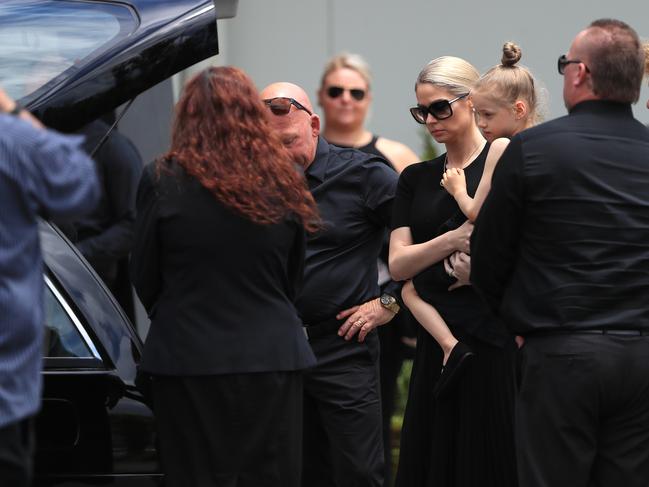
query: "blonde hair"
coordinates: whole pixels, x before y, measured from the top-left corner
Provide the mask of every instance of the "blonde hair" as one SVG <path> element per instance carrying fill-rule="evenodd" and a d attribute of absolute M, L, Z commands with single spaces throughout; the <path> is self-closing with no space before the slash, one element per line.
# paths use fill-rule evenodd
<path fill-rule="evenodd" d="M 369 65 L 361 55 L 344 52 L 329 59 L 326 64 L 321 79 L 321 88 L 324 87 L 325 81 L 327 76 L 336 70 L 346 68 L 357 72 L 365 81 L 369 90 L 371 85 L 372 77 Z"/>
<path fill-rule="evenodd" d="M 513 42 L 507 42 L 503 45 L 501 63 L 492 67 L 476 82 L 472 92 L 484 94 L 498 103 L 505 105 L 513 105 L 518 99 L 527 103 L 530 120 L 535 124 L 541 121 L 541 116 L 539 108 L 539 89 L 529 69 L 517 65 L 522 56 L 521 48 Z"/>
<path fill-rule="evenodd" d="M 473 86 L 480 76 L 476 68 L 466 61 L 460 58 L 451 56 L 443 56 L 434 59 L 427 63 L 425 67 L 421 70 L 416 80 L 415 89 L 421 84 L 428 83 L 446 89 L 457 96 L 470 92 Z"/>
<path fill-rule="evenodd" d="M 643 44 L 643 47 L 645 55 L 645 76 L 649 76 L 649 41 L 645 41 Z"/>

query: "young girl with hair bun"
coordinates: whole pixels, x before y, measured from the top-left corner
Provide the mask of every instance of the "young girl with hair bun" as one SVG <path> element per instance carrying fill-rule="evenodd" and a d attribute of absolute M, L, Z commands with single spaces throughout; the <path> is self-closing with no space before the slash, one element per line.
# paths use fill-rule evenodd
<path fill-rule="evenodd" d="M 441 185 L 455 198 L 464 214 L 470 221 L 474 221 L 490 189 L 493 171 L 497 162 L 512 136 L 536 124 L 541 121 L 538 99 L 538 86 L 528 68 L 516 65 L 521 58 L 521 48 L 512 42 L 504 43 L 501 64 L 494 66 L 485 73 L 472 88 L 470 98 L 472 102 L 477 124 L 485 138 L 493 145 L 486 162 L 484 171 L 474 198 L 468 197 L 463 171 L 459 169 L 452 169 L 445 172 Z"/>

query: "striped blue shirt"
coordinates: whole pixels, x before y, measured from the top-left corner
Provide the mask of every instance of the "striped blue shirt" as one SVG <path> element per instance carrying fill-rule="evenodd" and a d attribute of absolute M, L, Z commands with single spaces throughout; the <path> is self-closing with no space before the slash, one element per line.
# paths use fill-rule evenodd
<path fill-rule="evenodd" d="M 78 216 L 93 208 L 99 198 L 99 188 L 94 164 L 79 147 L 83 138 L 65 136 L 52 131 L 35 129 L 29 124 L 13 116 L 0 114 L 0 428 L 38 412 L 40 403 L 42 354 L 43 302 L 44 289 L 43 266 L 38 232 L 37 217 L 41 216 L 62 219 Z"/>

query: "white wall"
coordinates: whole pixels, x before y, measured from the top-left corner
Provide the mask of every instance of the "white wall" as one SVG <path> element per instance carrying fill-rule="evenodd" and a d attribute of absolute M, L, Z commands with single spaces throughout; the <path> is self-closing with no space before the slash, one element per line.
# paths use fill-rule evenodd
<path fill-rule="evenodd" d="M 649 2 L 637 0 L 597 0 L 514 2 L 495 0 L 484 2 L 444 2 L 417 0 L 239 0 L 238 14 L 234 19 L 219 21 L 221 52 L 217 59 L 218 64 L 232 64 L 241 67 L 251 75 L 260 89 L 271 82 L 281 80 L 292 81 L 304 87 L 314 100 L 324 62 L 332 55 L 344 50 L 362 54 L 371 65 L 375 79 L 373 87 L 374 101 L 369 127 L 374 132 L 406 143 L 419 153 L 422 149 L 421 132 L 406 109 L 414 104 L 414 81 L 419 71 L 428 60 L 441 55 L 453 55 L 465 58 L 482 71 L 499 62 L 502 44 L 509 39 L 518 43 L 523 51 L 523 62 L 548 89 L 550 118 L 566 114 L 561 96 L 562 79 L 556 70 L 556 58 L 567 51 L 575 34 L 595 18 L 614 17 L 629 23 L 642 37 L 649 38 Z M 640 103 L 634 107 L 637 118 L 649 124 L 649 111 L 645 106 L 649 91 L 645 83 Z"/>

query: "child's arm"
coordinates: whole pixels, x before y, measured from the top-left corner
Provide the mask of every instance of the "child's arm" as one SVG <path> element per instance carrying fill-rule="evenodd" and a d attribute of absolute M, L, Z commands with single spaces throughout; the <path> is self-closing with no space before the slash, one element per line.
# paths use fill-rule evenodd
<path fill-rule="evenodd" d="M 491 145 L 488 152 L 483 173 L 474 197 L 472 199 L 467 193 L 464 171 L 460 169 L 450 169 L 446 171 L 443 177 L 443 186 L 456 200 L 462 212 L 466 215 L 469 220 L 473 222 L 477 217 L 481 207 L 490 189 L 493 172 L 500 157 L 509 143 L 509 139 L 505 138 L 500 138 L 495 140 Z"/>

